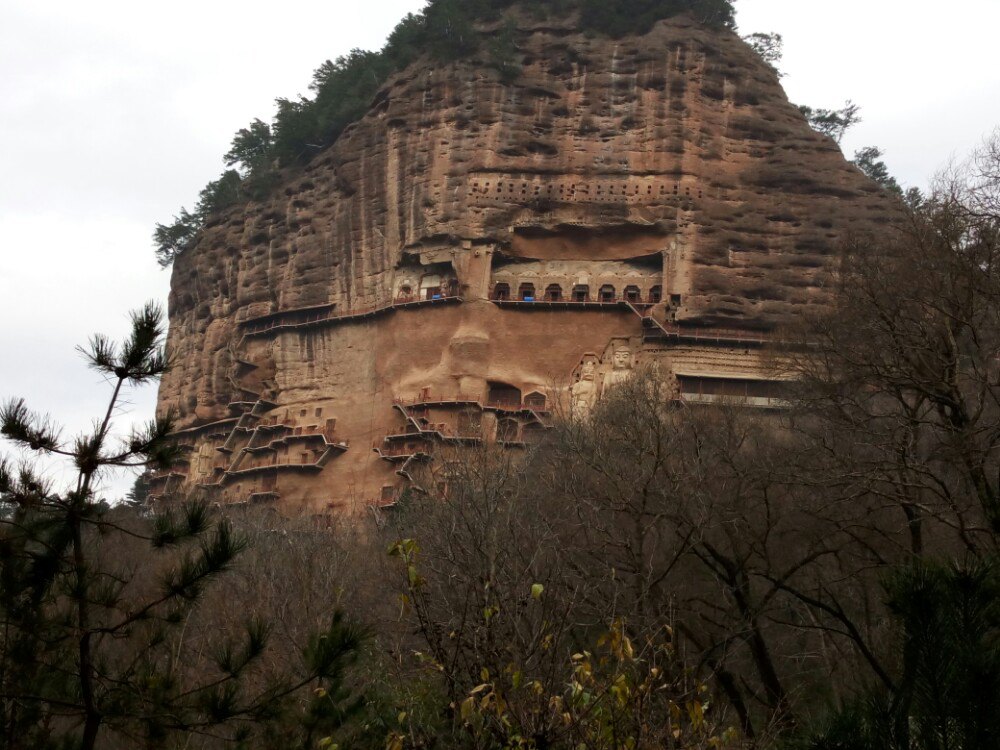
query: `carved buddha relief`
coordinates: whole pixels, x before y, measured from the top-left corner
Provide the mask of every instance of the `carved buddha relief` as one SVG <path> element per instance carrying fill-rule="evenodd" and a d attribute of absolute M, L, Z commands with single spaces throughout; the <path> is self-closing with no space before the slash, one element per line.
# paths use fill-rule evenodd
<path fill-rule="evenodd" d="M 626 340 L 612 343 L 610 356 L 606 358 L 605 371 L 601 394 L 606 394 L 609 390 L 626 382 L 632 375 L 634 371 L 634 356 L 630 345 Z"/>
<path fill-rule="evenodd" d="M 570 387 L 570 414 L 575 419 L 583 419 L 589 416 L 598 398 L 598 387 L 597 380 L 599 360 L 596 355 L 588 354 L 583 359 L 577 370 L 574 384 Z"/>

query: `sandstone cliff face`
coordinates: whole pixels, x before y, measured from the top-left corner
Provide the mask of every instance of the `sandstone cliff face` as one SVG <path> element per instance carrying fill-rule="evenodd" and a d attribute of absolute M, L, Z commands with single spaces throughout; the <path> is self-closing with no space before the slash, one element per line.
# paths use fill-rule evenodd
<path fill-rule="evenodd" d="M 616 40 L 584 37 L 568 26 L 521 26 L 522 75 L 508 86 L 477 60 L 446 65 L 416 64 L 394 78 L 377 96 L 368 114 L 308 166 L 291 174 L 269 201 L 229 210 L 206 228 L 197 246 L 177 259 L 171 280 L 169 349 L 177 364 L 161 385 L 160 406 L 178 411 L 193 454 L 177 480 L 219 486 L 234 500 L 251 494 L 313 509 L 392 496 L 408 472 L 400 465 L 424 454 L 384 441 L 394 430 L 416 434 L 421 444 L 457 435 L 459 415 L 430 415 L 426 396 L 446 397 L 482 413 L 461 429 L 518 445 L 546 416 L 489 407 L 506 392 L 567 403 L 589 359 L 608 383 L 615 349 L 629 349 L 629 366 L 651 357 L 722 378 L 764 378 L 754 364 L 738 361 L 741 337 L 733 333 L 733 354 L 696 359 L 697 338 L 670 338 L 669 332 L 727 328 L 752 338 L 790 322 L 803 308 L 828 302 L 832 255 L 844 231 L 882 223 L 892 210 L 883 194 L 846 161 L 833 141 L 813 132 L 784 94 L 773 72 L 735 35 L 678 21 L 658 23 L 646 36 Z M 541 309 L 490 297 L 543 299 L 560 302 Z M 610 302 L 627 295 L 639 307 Z M 426 436 L 428 426 L 443 426 L 436 438 Z"/>

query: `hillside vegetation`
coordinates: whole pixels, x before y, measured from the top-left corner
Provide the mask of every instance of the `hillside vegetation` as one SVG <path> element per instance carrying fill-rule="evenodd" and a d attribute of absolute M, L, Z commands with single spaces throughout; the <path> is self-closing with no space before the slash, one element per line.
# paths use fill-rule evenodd
<path fill-rule="evenodd" d="M 607 393 L 587 417 L 558 420 L 546 440 L 518 455 L 492 446 L 438 452 L 415 472 L 413 489 L 390 507 L 330 529 L 304 518 L 293 522 L 249 505 L 212 510 L 205 500 L 176 498 L 163 513 L 100 501 L 99 478 L 119 466 L 171 466 L 181 454 L 169 441 L 169 418 L 115 439 L 113 424 L 132 387 L 158 378 L 168 368 L 161 311 L 153 304 L 133 316 L 133 333 L 120 346 L 99 335 L 81 352 L 113 385 L 108 411 L 90 433 L 65 441 L 52 421 L 14 398 L 0 405 L 0 435 L 18 449 L 63 457 L 77 467 L 77 480 L 59 491 L 26 460 L 0 460 L 0 749 L 68 748 L 454 750 L 996 750 L 1000 725 L 1000 133 L 878 236 L 858 236 L 844 246 L 837 304 L 789 334 L 810 344 L 778 351 L 795 381 L 780 412 L 747 409 L 745 402 L 677 403 L 672 384 L 654 369 L 642 369 Z"/>

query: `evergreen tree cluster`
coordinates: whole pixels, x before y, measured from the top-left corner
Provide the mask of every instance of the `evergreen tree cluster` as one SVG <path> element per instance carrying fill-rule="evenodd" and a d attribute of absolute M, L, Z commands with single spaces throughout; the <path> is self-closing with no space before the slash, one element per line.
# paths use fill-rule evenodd
<path fill-rule="evenodd" d="M 277 169 L 304 162 L 336 141 L 344 130 L 363 116 L 378 90 L 392 74 L 406 68 L 422 55 L 444 63 L 483 53 L 487 63 L 508 83 L 520 73 L 515 27 L 509 22 L 499 30 L 485 35 L 476 26 L 498 22 L 518 0 L 429 0 L 423 12 L 403 17 L 379 52 L 355 49 L 333 61 L 327 60 L 315 72 L 310 87 L 312 97 L 277 98 L 275 116 L 270 124 L 257 119 L 236 134 L 224 161 L 229 169 L 205 187 L 193 212 L 183 208 L 170 224 L 157 224 L 154 235 L 157 259 L 164 268 L 193 243 L 197 234 L 211 215 L 231 205 L 266 195 L 274 184 Z M 615 37 L 647 32 L 657 20 L 690 13 L 697 21 L 714 27 L 735 28 L 732 0 L 546 0 L 534 0 L 526 10 L 542 17 L 579 13 L 579 24 L 583 32 Z"/>

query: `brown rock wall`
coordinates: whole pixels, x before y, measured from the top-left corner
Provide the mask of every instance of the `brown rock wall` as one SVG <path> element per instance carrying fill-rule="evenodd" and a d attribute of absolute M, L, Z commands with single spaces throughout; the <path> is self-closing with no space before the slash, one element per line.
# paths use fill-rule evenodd
<path fill-rule="evenodd" d="M 887 199 L 844 159 L 834 142 L 813 132 L 784 94 L 774 74 L 734 34 L 709 31 L 684 22 L 661 22 L 647 36 L 614 41 L 554 28 L 523 32 L 524 71 L 514 85 L 502 85 L 481 61 L 415 65 L 388 83 L 364 118 L 304 168 L 288 173 L 270 200 L 229 210 L 207 226 L 196 247 L 177 259 L 171 284 L 169 349 L 177 364 L 162 382 L 159 406 L 178 410 L 184 429 L 235 416 L 242 425 L 207 472 L 190 470 L 187 481 L 218 485 L 232 499 L 274 491 L 284 505 L 322 509 L 330 503 L 369 503 L 387 486 L 401 484 L 400 463 L 381 458 L 371 447 L 395 429 L 416 428 L 392 400 L 426 392 L 487 398 L 491 381 L 564 400 L 586 352 L 606 360 L 613 339 L 632 343 L 637 358 L 670 356 L 643 339 L 651 324 L 625 305 L 528 308 L 487 302 L 501 281 L 517 296 L 521 283 L 533 283 L 536 297 L 557 282 L 565 301 L 576 286 L 587 286 L 592 303 L 606 284 L 620 297 L 632 282 L 665 318 L 678 325 L 770 330 L 792 320 L 802 308 L 828 301 L 832 257 L 844 231 L 879 225 L 892 211 Z M 229 476 L 216 467 L 248 446 L 258 462 L 286 455 L 262 443 L 261 421 L 296 422 L 267 429 L 310 429 L 307 418 L 351 443 L 347 450 L 317 450 L 316 465 Z M 434 296 L 463 298 L 385 309 L 399 298 Z M 193 452 L 204 456 L 207 437 L 191 438 Z M 340 318 L 375 308 L 368 318 Z"/>

